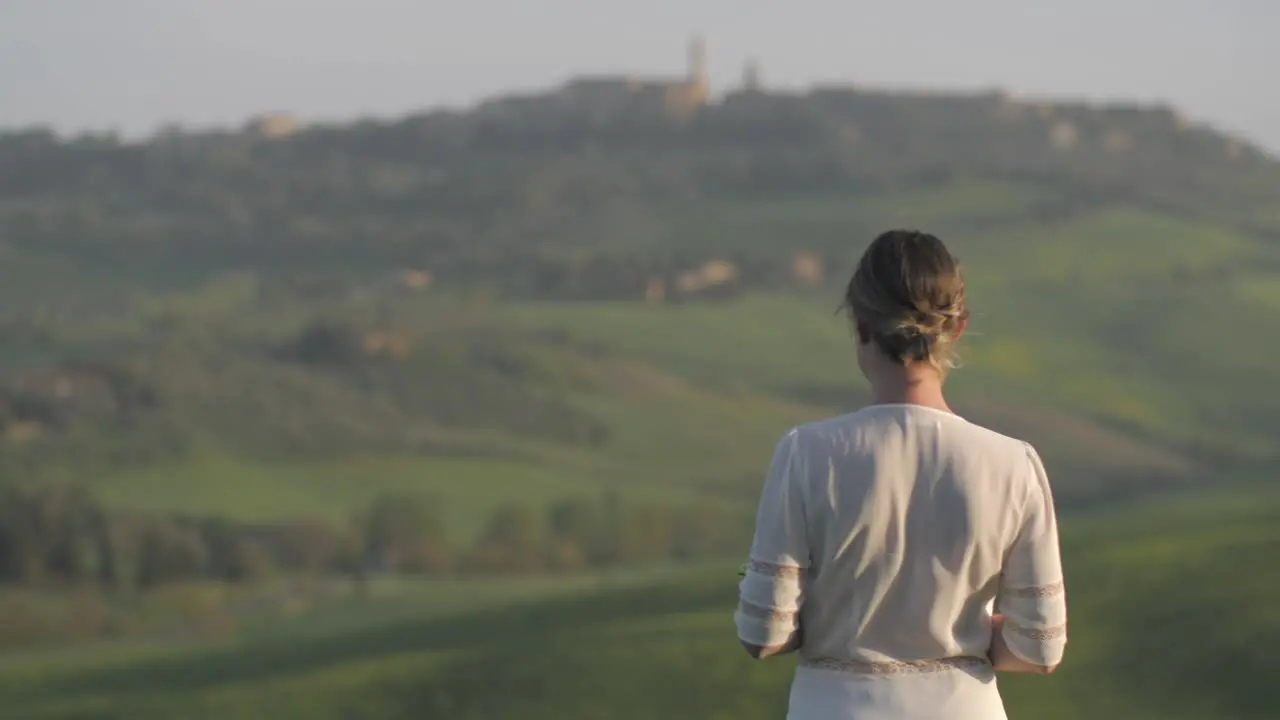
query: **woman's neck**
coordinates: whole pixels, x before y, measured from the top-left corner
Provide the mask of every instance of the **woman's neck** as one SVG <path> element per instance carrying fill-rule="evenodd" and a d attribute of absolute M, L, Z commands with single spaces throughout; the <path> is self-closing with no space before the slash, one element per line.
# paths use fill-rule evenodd
<path fill-rule="evenodd" d="M 898 404 L 917 405 L 952 412 L 943 394 L 943 380 L 940 373 L 933 367 L 923 363 L 918 363 L 907 367 L 892 365 L 882 366 L 867 374 L 872 390 L 872 403 L 877 404 Z"/>

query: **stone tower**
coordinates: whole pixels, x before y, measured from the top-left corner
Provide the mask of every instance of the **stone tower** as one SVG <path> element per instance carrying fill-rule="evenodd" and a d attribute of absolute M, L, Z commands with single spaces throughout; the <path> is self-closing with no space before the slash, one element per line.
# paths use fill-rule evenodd
<path fill-rule="evenodd" d="M 667 86 L 665 93 L 665 104 L 669 113 L 678 118 L 687 119 L 695 115 L 699 109 L 707 104 L 709 96 L 709 85 L 705 44 L 701 37 L 695 37 L 689 45 L 687 77 L 682 81 Z"/>
<path fill-rule="evenodd" d="M 743 90 L 750 93 L 760 92 L 762 84 L 760 70 L 758 62 L 754 60 L 749 60 L 746 65 L 743 74 Z"/>
<path fill-rule="evenodd" d="M 705 41 L 701 36 L 697 36 L 692 39 L 689 48 L 689 62 L 687 82 L 693 87 L 708 88 L 707 57 Z"/>

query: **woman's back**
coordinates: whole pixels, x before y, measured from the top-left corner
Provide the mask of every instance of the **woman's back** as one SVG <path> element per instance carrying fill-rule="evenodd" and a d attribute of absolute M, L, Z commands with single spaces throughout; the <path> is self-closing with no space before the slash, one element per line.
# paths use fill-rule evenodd
<path fill-rule="evenodd" d="M 883 711 L 885 717 L 1003 718 L 988 655 L 991 640 L 993 605 L 998 593 L 1010 616 L 1010 643 L 1023 659 L 1042 665 L 1056 665 L 1065 641 L 1065 609 L 1051 496 L 1039 458 L 1029 445 L 970 423 L 951 413 L 914 404 L 874 405 L 852 414 L 795 429 L 779 443 L 759 511 L 760 522 L 743 586 L 737 625 L 743 640 L 768 647 L 794 627 L 803 628 L 800 665 L 792 700 L 792 718 L 870 718 Z"/>
<path fill-rule="evenodd" d="M 760 658 L 799 650 L 800 663 L 792 689 L 792 720 L 997 720 L 1004 717 L 994 671 L 1048 672 L 1061 661 L 1066 640 L 1066 606 L 1052 495 L 1041 460 L 1030 445 L 966 422 L 951 412 L 942 387 L 954 363 L 954 347 L 969 325 L 964 283 L 958 263 L 938 238 L 918 231 L 896 230 L 883 233 L 865 251 L 844 295 L 855 335 L 858 366 L 869 383 L 875 403 L 859 412 L 792 430 L 777 444 L 762 496 L 736 618 L 740 640 L 753 656 Z"/>
<path fill-rule="evenodd" d="M 990 643 L 990 604 L 996 595 L 1006 552 L 1012 547 L 1029 503 L 1043 502 L 1038 459 L 1028 445 L 967 422 L 952 414 L 917 406 L 872 406 L 858 413 L 805 427 L 795 437 L 806 471 L 794 480 L 803 483 L 811 568 L 804 622 L 810 638 L 803 651 L 806 658 L 882 662 L 928 660 L 953 657 L 985 657 Z"/>

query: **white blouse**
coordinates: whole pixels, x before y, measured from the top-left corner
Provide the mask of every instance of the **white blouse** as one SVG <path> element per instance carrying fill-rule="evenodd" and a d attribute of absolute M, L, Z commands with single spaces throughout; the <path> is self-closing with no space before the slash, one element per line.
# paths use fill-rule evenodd
<path fill-rule="evenodd" d="M 1066 605 L 1055 512 L 1048 479 L 1039 456 L 1031 446 L 938 410 L 914 405 L 875 405 L 845 416 L 793 429 L 777 445 L 761 498 L 754 537 L 735 618 L 740 639 L 756 646 L 778 646 L 800 633 L 799 666 L 791 689 L 790 720 L 947 718 L 951 720 L 997 720 L 1005 717 L 988 657 L 994 603 L 1007 617 L 1003 636 L 1014 653 L 1030 663 L 1052 667 L 1062 660 L 1066 639 Z"/>

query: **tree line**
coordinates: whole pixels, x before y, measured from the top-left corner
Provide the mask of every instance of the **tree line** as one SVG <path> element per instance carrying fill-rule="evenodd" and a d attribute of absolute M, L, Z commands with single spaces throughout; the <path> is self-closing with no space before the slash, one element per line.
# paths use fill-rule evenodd
<path fill-rule="evenodd" d="M 108 591 L 135 589 L 145 591 L 165 585 L 200 580 L 243 584 L 277 575 L 340 576 L 360 583 L 376 575 L 446 576 L 561 573 L 721 555 L 739 550 L 747 528 L 741 515 L 714 508 L 627 504 L 608 493 L 599 499 L 570 498 L 541 509 L 515 502 L 497 508 L 469 547 L 459 547 L 448 540 L 442 505 L 431 496 L 403 493 L 380 495 L 345 525 L 302 519 L 250 524 L 213 516 L 109 511 L 86 488 L 43 485 L 0 487 L 0 585 L 35 587 L 72 587 L 92 584 Z"/>
<path fill-rule="evenodd" d="M 71 339 L 83 326 L 61 326 L 35 364 L 0 369 L 0 483 L 34 480 L 53 466 L 95 473 L 184 458 L 201 437 L 240 457 L 271 460 L 382 453 L 483 454 L 502 451 L 490 440 L 466 438 L 467 433 L 496 431 L 518 437 L 597 449 L 612 439 L 612 424 L 574 402 L 571 396 L 599 390 L 590 353 L 576 340 L 501 328 L 414 328 L 407 319 L 398 323 L 321 318 L 290 324 L 257 336 L 240 328 L 193 326 L 139 333 L 146 341 L 130 346 L 114 339 L 86 350 Z M 290 409 L 322 402 L 323 412 L 294 412 Z M 0 322 L 0 346 L 9 337 Z"/>
<path fill-rule="evenodd" d="M 1219 133 L 1192 126 L 1170 109 L 1020 102 L 996 93 L 967 96 L 907 96 L 835 88 L 799 95 L 748 94 L 705 108 L 689 121 L 621 108 L 607 99 L 570 101 L 558 93 L 486 103 L 471 113 L 437 112 L 391 121 L 313 128 L 275 140 L 250 133 L 173 133 L 138 144 L 105 137 L 65 140 L 43 130 L 0 134 L 0 214 L 8 245 L 17 250 L 60 253 L 128 268 L 145 266 L 272 267 L 425 264 L 455 278 L 495 258 L 579 255 L 609 239 L 614 248 L 636 222 L 692 202 L 720 198 L 752 199 L 851 194 L 937 184 L 954 175 L 1030 182 L 1086 200 L 1099 197 L 1239 223 L 1261 214 L 1273 199 L 1280 166 L 1258 150 Z"/>

